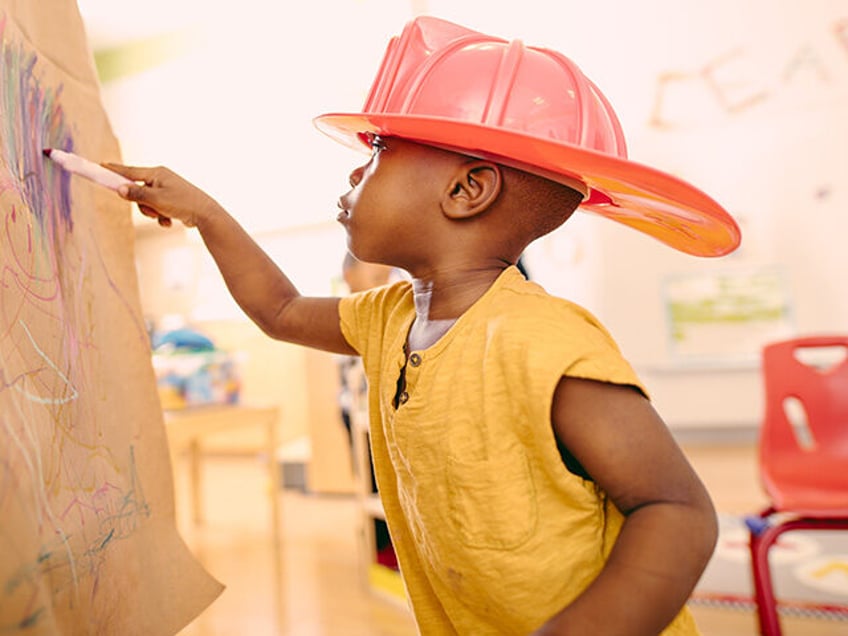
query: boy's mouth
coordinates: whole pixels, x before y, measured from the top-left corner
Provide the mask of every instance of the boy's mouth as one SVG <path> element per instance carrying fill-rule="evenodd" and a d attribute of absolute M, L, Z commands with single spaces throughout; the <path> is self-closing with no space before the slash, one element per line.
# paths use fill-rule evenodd
<path fill-rule="evenodd" d="M 344 224 L 349 219 L 350 215 L 349 211 L 344 203 L 341 197 L 337 202 L 337 207 L 340 209 L 336 217 L 337 221 Z"/>

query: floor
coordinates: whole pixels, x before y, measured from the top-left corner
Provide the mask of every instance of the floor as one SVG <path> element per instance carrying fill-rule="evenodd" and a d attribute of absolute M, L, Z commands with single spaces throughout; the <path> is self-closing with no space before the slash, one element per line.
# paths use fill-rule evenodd
<path fill-rule="evenodd" d="M 227 586 L 221 597 L 181 632 L 179 636 L 337 636 L 411 636 L 417 633 L 407 609 L 368 592 L 362 581 L 356 551 L 357 510 L 354 500 L 347 496 L 309 495 L 288 489 L 281 494 L 282 536 L 280 553 L 275 557 L 270 534 L 265 473 L 259 457 L 211 457 L 204 462 L 204 505 L 207 521 L 201 526 L 193 525 L 189 517 L 187 467 L 181 459 L 176 468 L 178 523 L 186 542 L 213 575 Z M 720 512 L 749 513 L 764 503 L 756 481 L 755 448 L 749 443 L 707 445 L 700 443 L 683 446 L 710 490 Z M 693 606 L 692 610 L 704 636 L 749 636 L 757 634 L 755 619 L 751 612 Z M 783 618 L 782 623 L 785 636 L 835 636 L 848 634 L 847 623 L 813 619 Z"/>

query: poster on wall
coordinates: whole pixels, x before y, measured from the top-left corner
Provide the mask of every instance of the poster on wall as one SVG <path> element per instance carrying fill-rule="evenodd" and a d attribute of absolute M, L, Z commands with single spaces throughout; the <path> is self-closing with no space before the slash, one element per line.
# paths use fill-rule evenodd
<path fill-rule="evenodd" d="M 222 587 L 199 565 L 176 530 L 171 465 L 133 263 L 133 232 L 129 206 L 110 191 L 65 173 L 43 157 L 43 148 L 60 148 L 100 161 L 120 161 L 119 147 L 100 102 L 99 86 L 77 6 L 73 0 L 0 1 L 0 634 L 175 634 L 220 594 Z"/>
<path fill-rule="evenodd" d="M 670 356 L 674 363 L 732 364 L 737 363 L 756 363 L 759 359 L 762 346 L 768 342 L 792 336 L 795 331 L 791 301 L 785 276 L 780 269 L 756 268 L 737 271 L 679 274 L 665 277 L 662 286 L 667 321 Z"/>

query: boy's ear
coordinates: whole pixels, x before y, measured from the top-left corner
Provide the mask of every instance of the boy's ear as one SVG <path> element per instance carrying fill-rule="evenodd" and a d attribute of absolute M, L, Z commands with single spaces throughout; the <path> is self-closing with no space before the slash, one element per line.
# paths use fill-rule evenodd
<path fill-rule="evenodd" d="M 483 212 L 491 206 L 501 193 L 503 182 L 503 176 L 500 167 L 495 163 L 487 161 L 479 160 L 462 164 L 456 172 L 447 189 L 443 198 L 442 205 L 444 214 L 450 218 L 458 220 L 472 217 Z"/>

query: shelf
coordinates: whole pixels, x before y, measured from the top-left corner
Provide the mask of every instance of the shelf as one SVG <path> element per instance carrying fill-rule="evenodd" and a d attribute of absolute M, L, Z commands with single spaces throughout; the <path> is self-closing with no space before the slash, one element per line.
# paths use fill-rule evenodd
<path fill-rule="evenodd" d="M 385 512 L 378 493 L 373 492 L 372 471 L 372 461 L 369 442 L 369 424 L 364 373 L 360 363 L 344 367 L 346 386 L 359 389 L 352 391 L 350 409 L 351 438 L 355 465 L 356 491 L 359 506 L 360 526 L 359 546 L 363 584 L 375 595 L 397 604 L 407 605 L 405 589 L 399 572 L 389 566 L 396 565 L 395 554 L 388 535 Z"/>
<path fill-rule="evenodd" d="M 401 576 L 399 572 L 390 568 L 376 563 L 369 565 L 368 574 L 369 585 L 374 592 L 394 602 L 397 602 L 407 606 L 407 597 Z"/>
<path fill-rule="evenodd" d="M 378 495 L 374 494 L 363 498 L 363 508 L 369 516 L 385 520 L 385 513 L 382 504 Z"/>

